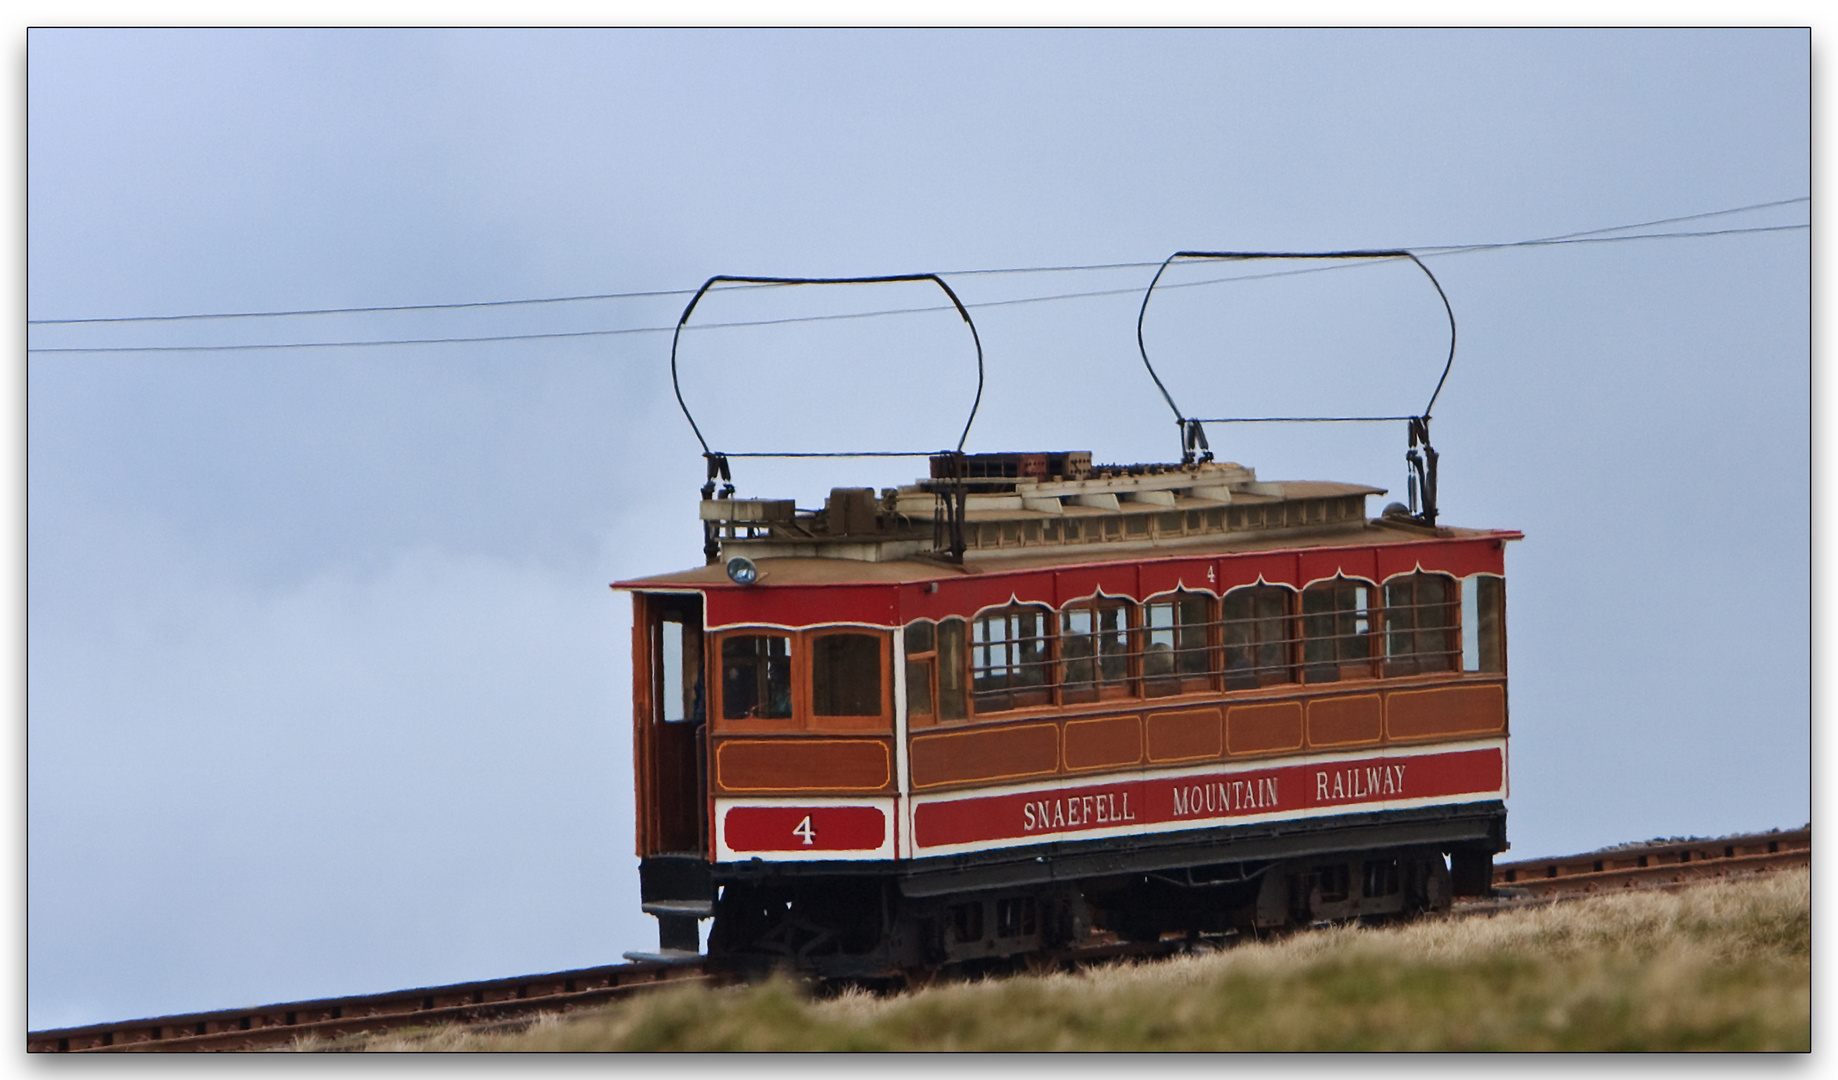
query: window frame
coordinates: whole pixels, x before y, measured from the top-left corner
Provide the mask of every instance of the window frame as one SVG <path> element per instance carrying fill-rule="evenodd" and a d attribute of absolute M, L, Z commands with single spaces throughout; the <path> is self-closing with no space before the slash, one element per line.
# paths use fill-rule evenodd
<path fill-rule="evenodd" d="M 1138 605 L 1140 616 L 1141 691 L 1144 698 L 1161 698 L 1213 692 L 1220 688 L 1221 658 L 1220 619 L 1221 599 L 1208 592 L 1181 588 L 1150 596 Z M 1166 675 L 1151 675 L 1149 671 L 1149 652 L 1158 633 L 1172 633 L 1174 640 L 1172 652 L 1174 670 Z M 1163 605 L 1171 605 L 1177 617 L 1170 627 L 1152 626 L 1152 608 Z M 1196 622 L 1183 622 L 1179 618 L 1183 601 L 1199 601 L 1202 617 Z M 1200 672 L 1181 672 L 1181 658 L 1198 651 L 1202 660 Z M 1198 629 L 1204 643 L 1196 648 L 1182 643 L 1182 630 Z"/>
<path fill-rule="evenodd" d="M 1057 704 L 1055 689 L 1057 637 L 1054 632 L 1056 613 L 1050 605 L 1017 601 L 997 607 L 980 610 L 968 620 L 965 629 L 967 719 L 1051 707 Z M 1041 677 L 1038 683 L 981 691 L 976 688 L 979 672 L 1022 670 L 1037 665 Z M 984 626 L 999 618 L 1007 621 L 1006 629 L 1018 629 L 1018 619 L 1025 614 L 1038 617 L 1041 632 L 1035 637 L 1012 633 L 999 639 L 978 640 Z M 1040 641 L 1042 654 L 1039 659 L 1030 660 L 1017 657 L 1013 661 L 979 667 L 979 651 L 991 656 L 994 649 L 1021 650 L 1030 641 Z M 983 701 L 1008 702 L 994 707 L 984 706 Z"/>
<path fill-rule="evenodd" d="M 1463 667 L 1462 587 L 1460 579 L 1441 571 L 1427 571 L 1419 569 L 1387 578 L 1380 586 L 1382 625 L 1378 630 L 1382 678 L 1393 679 L 1424 675 L 1444 676 L 1461 674 Z M 1426 603 L 1421 596 L 1422 585 L 1433 579 L 1441 583 L 1444 593 L 1440 601 Z M 1442 625 L 1421 626 L 1424 611 L 1438 608 L 1445 614 Z M 1409 590 L 1409 604 L 1393 604 L 1393 591 Z M 1424 650 L 1425 638 L 1434 646 L 1437 633 L 1441 635 L 1441 648 Z M 1423 661 L 1428 657 L 1439 658 L 1441 666 L 1428 666 Z M 1410 646 L 1408 652 L 1396 648 L 1405 636 Z M 1401 629 L 1397 623 L 1409 623 Z"/>
<path fill-rule="evenodd" d="M 803 685 L 804 730 L 819 731 L 892 731 L 893 695 L 891 632 L 885 628 L 851 625 L 838 625 L 807 630 L 800 633 L 802 662 L 794 654 L 793 665 L 794 677 Z M 878 650 L 879 690 L 879 708 L 876 714 L 857 716 L 837 716 L 819 715 L 816 710 L 816 643 L 824 638 L 850 635 L 874 638 Z M 794 715 L 798 707 L 794 701 Z"/>
<path fill-rule="evenodd" d="M 968 687 L 968 620 L 959 615 L 935 619 L 923 617 L 908 619 L 899 630 L 903 637 L 903 659 L 905 670 L 905 701 L 906 721 L 909 729 L 961 724 L 974 718 L 970 710 Z M 956 693 L 962 698 L 960 715 L 950 715 L 952 710 L 947 709 L 946 671 L 954 673 L 960 685 Z M 917 713 L 913 709 L 916 666 L 920 672 L 931 706 L 930 712 Z M 911 649 L 910 632 L 921 623 L 930 628 L 932 645 L 924 649 Z M 950 663 L 954 651 L 946 645 L 954 632 L 959 640 L 955 663 Z M 947 632 L 946 624 L 955 624 L 956 630 Z"/>
<path fill-rule="evenodd" d="M 1459 632 L 1461 647 L 1459 674 L 1465 676 L 1500 678 L 1507 674 L 1506 619 L 1506 581 L 1502 574 L 1479 572 L 1458 579 Z M 1475 640 L 1475 666 L 1470 667 L 1468 639 L 1471 629 Z M 1473 586 L 1475 615 L 1471 628 L 1468 615 L 1470 586 Z"/>
<path fill-rule="evenodd" d="M 711 640 L 705 654 L 716 664 L 713 678 L 708 680 L 714 690 L 708 721 L 713 731 L 720 733 L 740 732 L 763 733 L 801 730 L 803 726 L 798 703 L 798 633 L 781 627 L 745 626 L 724 628 L 709 634 Z M 725 654 L 728 641 L 748 637 L 782 638 L 786 640 L 790 703 L 790 716 L 783 718 L 742 717 L 732 718 L 727 716 L 725 664 Z"/>
<path fill-rule="evenodd" d="M 1288 585 L 1261 581 L 1235 587 L 1220 598 L 1221 674 L 1223 688 L 1227 693 L 1259 690 L 1275 686 L 1293 686 L 1303 682 L 1300 659 L 1302 637 L 1300 617 L 1302 591 Z M 1265 674 L 1269 669 L 1258 661 L 1248 665 L 1250 683 L 1239 685 L 1230 661 L 1235 649 L 1249 649 L 1254 661 L 1261 660 L 1260 649 L 1281 643 L 1283 662 L 1274 669 L 1275 675 Z M 1273 642 L 1258 636 L 1247 644 L 1235 645 L 1231 640 L 1233 625 L 1244 621 L 1255 634 L 1272 619 L 1280 621 L 1282 636 Z M 1283 613 L 1279 616 L 1256 615 L 1255 606 L 1259 595 L 1283 597 Z M 1226 607 L 1233 597 L 1244 595 L 1252 605 L 1254 613 L 1242 619 L 1229 618 Z"/>
<path fill-rule="evenodd" d="M 1055 686 L 1054 701 L 1062 706 L 1137 699 L 1141 697 L 1140 666 L 1141 641 L 1140 637 L 1141 605 L 1129 597 L 1100 593 L 1066 602 L 1053 615 L 1054 664 L 1051 669 Z M 1116 632 L 1101 629 L 1101 611 L 1122 610 L 1122 649 L 1113 654 L 1094 649 L 1089 656 L 1067 657 L 1067 639 L 1078 637 L 1100 642 L 1102 635 Z M 1093 629 L 1087 632 L 1068 632 L 1066 625 L 1067 617 L 1081 611 L 1089 613 Z M 1102 666 L 1112 654 L 1124 662 L 1124 675 L 1119 681 L 1103 677 Z M 1094 665 L 1094 679 L 1075 681 L 1069 677 L 1072 664 L 1089 663 Z"/>
<path fill-rule="evenodd" d="M 904 707 L 908 729 L 935 727 L 942 722 L 938 683 L 940 664 L 940 655 L 938 626 L 940 621 L 922 617 L 907 620 L 901 627 L 905 693 Z M 911 638 L 914 628 L 923 624 L 930 630 L 930 646 L 915 650 Z M 928 711 L 916 713 L 913 708 L 915 684 L 923 685 L 929 705 Z M 916 667 L 919 678 L 915 678 Z"/>
<path fill-rule="evenodd" d="M 719 665 L 727 640 L 742 637 L 778 637 L 787 639 L 790 676 L 791 717 L 787 718 L 726 718 L 725 673 L 717 667 L 708 681 L 715 687 L 707 713 L 712 732 L 717 735 L 828 732 L 887 733 L 893 732 L 892 633 L 888 628 L 852 623 L 797 630 L 776 626 L 732 626 L 705 633 L 704 656 Z M 852 634 L 876 638 L 880 657 L 880 712 L 872 716 L 817 716 L 814 709 L 815 641 L 823 637 Z"/>
<path fill-rule="evenodd" d="M 1305 685 L 1362 680 L 1376 678 L 1379 668 L 1373 639 L 1382 625 L 1382 591 L 1377 584 L 1367 579 L 1338 573 L 1333 577 L 1308 583 L 1299 593 L 1298 603 L 1299 637 L 1301 656 L 1297 665 L 1301 683 Z M 1324 612 L 1308 612 L 1310 594 L 1321 595 L 1331 588 L 1362 589 L 1366 592 L 1364 606 L 1334 607 Z M 1310 644 L 1334 642 L 1334 656 L 1324 660 L 1310 660 Z M 1311 634 L 1311 621 L 1324 618 L 1335 619 L 1335 633 L 1327 636 Z M 1344 642 L 1361 641 L 1364 655 L 1349 656 Z M 1350 633 L 1342 629 L 1343 619 L 1354 627 Z M 1326 674 L 1331 664 L 1332 674 Z"/>

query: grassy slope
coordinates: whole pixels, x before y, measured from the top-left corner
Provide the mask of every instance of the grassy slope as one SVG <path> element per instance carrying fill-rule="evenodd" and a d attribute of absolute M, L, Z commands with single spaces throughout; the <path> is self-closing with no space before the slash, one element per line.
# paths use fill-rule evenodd
<path fill-rule="evenodd" d="M 807 1000 L 784 983 L 725 990 L 688 989 L 649 996 L 566 1020 L 548 1018 L 519 1035 L 479 1036 L 453 1030 L 420 1040 L 378 1040 L 372 1049 L 506 1050 L 1807 1050 L 1810 1046 L 1810 877 L 1802 871 L 1678 892 L 1614 896 L 1497 916 L 1378 929 L 1336 929 L 1159 963 L 948 985 L 885 1000 L 857 994 L 826 1001 Z"/>

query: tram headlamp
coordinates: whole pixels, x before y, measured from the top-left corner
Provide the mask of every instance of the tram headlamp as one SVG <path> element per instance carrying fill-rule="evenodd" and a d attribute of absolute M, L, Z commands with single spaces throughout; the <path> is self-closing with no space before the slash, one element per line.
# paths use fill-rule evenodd
<path fill-rule="evenodd" d="M 756 583 L 760 575 L 759 571 L 755 563 L 746 557 L 736 556 L 728 560 L 726 564 L 726 573 L 734 583 L 744 586 Z"/>

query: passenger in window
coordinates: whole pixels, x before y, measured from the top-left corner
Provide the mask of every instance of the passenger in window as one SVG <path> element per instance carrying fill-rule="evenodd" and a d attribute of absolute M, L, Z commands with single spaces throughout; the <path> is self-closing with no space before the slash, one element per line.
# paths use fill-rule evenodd
<path fill-rule="evenodd" d="M 722 706 L 724 719 L 789 719 L 791 715 L 791 692 L 789 638 L 777 635 L 735 635 L 722 641 Z"/>
<path fill-rule="evenodd" d="M 1074 703 L 1127 696 L 1135 694 L 1130 672 L 1129 646 L 1131 621 L 1129 607 L 1125 601 L 1099 598 L 1070 605 L 1062 610 L 1060 622 L 1060 652 L 1063 672 L 1060 699 L 1062 703 Z"/>
<path fill-rule="evenodd" d="M 1289 654 L 1292 636 L 1290 613 L 1291 593 L 1286 589 L 1274 586 L 1252 586 L 1234 590 L 1226 596 L 1223 607 L 1226 683 L 1227 689 L 1242 689 L 1295 681 Z"/>
<path fill-rule="evenodd" d="M 1306 681 L 1311 683 L 1370 677 L 1371 588 L 1362 583 L 1338 577 L 1331 581 L 1311 585 L 1303 591 L 1303 657 Z"/>

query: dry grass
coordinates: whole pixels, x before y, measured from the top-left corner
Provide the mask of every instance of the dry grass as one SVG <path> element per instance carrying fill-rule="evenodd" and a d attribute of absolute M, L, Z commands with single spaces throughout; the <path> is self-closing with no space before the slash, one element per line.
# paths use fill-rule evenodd
<path fill-rule="evenodd" d="M 378 1039 L 370 1049 L 499 1051 L 716 1050 L 1808 1050 L 1810 1046 L 1810 876 L 1800 871 L 1676 892 L 1621 895 L 1495 916 L 1376 929 L 1341 928 L 1157 963 L 1096 968 L 1068 974 L 948 984 L 889 999 L 856 993 L 810 1001 L 788 982 L 719 990 L 692 988 L 650 995 L 566 1020 L 548 1016 L 520 1034 L 476 1035 L 455 1028 L 418 1039 Z"/>

